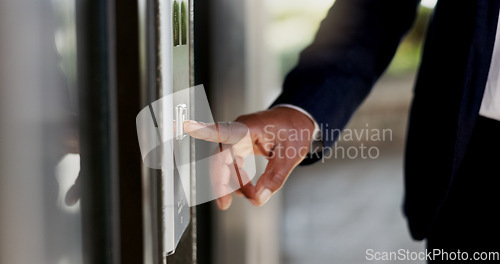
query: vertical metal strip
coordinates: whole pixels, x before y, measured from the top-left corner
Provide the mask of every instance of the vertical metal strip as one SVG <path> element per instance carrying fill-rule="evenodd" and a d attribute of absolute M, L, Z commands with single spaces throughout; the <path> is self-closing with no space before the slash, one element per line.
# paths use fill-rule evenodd
<path fill-rule="evenodd" d="M 191 81 L 193 86 L 195 85 L 204 84 L 207 96 L 211 98 L 210 87 L 211 72 L 210 62 L 211 58 L 210 54 L 212 49 L 211 46 L 212 26 L 211 19 L 214 2 L 203 0 L 190 0 L 191 24 L 191 57 L 192 63 L 191 68 L 194 73 Z M 195 207 L 195 211 L 192 215 L 193 237 L 195 241 L 193 252 L 193 263 L 208 264 L 212 263 L 214 245 L 213 240 L 213 222 L 212 203 L 206 203 Z M 192 144 L 192 160 L 196 160 L 196 145 Z M 192 100 L 193 108 L 190 110 L 195 111 L 196 105 L 195 98 L 193 95 Z M 196 175 L 196 167 L 193 163 L 192 169 L 193 177 Z M 195 191 L 196 181 L 193 188 Z"/>
<path fill-rule="evenodd" d="M 159 15 L 158 10 L 159 4 L 159 0 L 140 0 L 139 3 L 140 60 L 141 64 L 140 70 L 141 76 L 141 103 L 143 108 L 160 97 L 160 92 L 161 82 L 159 78 L 161 74 L 159 53 L 160 49 L 159 30 Z M 161 218 L 162 203 L 160 198 L 161 192 L 161 175 L 160 171 L 148 168 L 143 165 L 142 174 L 143 205 L 144 257 L 144 263 L 150 263 L 157 264 L 162 262 L 162 235 Z"/>
<path fill-rule="evenodd" d="M 79 83 L 80 141 L 82 185 L 83 192 L 81 201 L 83 238 L 84 263 L 120 263 L 118 181 L 117 153 L 117 123 L 115 48 L 114 13 L 114 1 L 87 0 L 89 1 L 77 1 L 78 66 L 79 70 L 78 77 Z"/>
<path fill-rule="evenodd" d="M 194 45 L 195 41 L 194 34 L 195 34 L 194 29 L 194 0 L 189 0 L 189 45 L 190 75 L 189 73 L 190 79 L 189 83 L 191 87 L 195 86 L 195 70 Z M 197 238 L 197 207 L 193 206 L 191 209 L 191 234 L 192 242 L 191 240 L 192 248 L 191 256 L 192 258 L 192 264 L 197 264 L 197 247 L 198 243 Z M 192 204 L 196 204 L 196 167 L 195 163 L 196 159 L 196 151 L 195 142 L 193 139 L 190 146 L 191 150 L 191 170 L 190 168 L 191 176 L 191 195 L 190 199 L 192 202 Z M 190 98 L 190 117 L 195 117 L 196 107 L 195 97 L 192 91 Z"/>

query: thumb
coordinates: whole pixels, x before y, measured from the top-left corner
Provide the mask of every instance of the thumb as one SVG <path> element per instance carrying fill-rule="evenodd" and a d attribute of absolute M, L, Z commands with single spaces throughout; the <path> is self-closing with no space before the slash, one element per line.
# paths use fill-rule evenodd
<path fill-rule="evenodd" d="M 298 157 L 286 157 L 286 150 L 283 145 L 279 144 L 275 148 L 271 158 L 270 158 L 265 170 L 265 171 L 259 179 L 255 187 L 255 194 L 253 199 L 253 203 L 258 206 L 262 206 L 269 200 L 271 196 L 281 188 L 290 174 L 297 165 L 301 162 L 302 158 Z"/>

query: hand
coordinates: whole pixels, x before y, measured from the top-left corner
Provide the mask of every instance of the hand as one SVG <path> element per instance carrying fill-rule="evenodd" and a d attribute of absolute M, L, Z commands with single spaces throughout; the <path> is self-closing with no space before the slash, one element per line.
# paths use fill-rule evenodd
<path fill-rule="evenodd" d="M 256 206 L 263 206 L 273 194 L 279 190 L 295 167 L 303 161 L 309 150 L 314 129 L 313 121 L 302 113 L 291 108 L 278 107 L 269 110 L 239 117 L 235 121 L 246 125 L 249 130 L 254 154 L 266 157 L 269 161 L 264 172 L 255 186 L 250 181 L 235 193 L 243 195 Z M 242 130 L 233 123 L 206 124 L 187 120 L 184 124 L 184 131 L 195 138 L 225 144 L 233 144 L 242 138 Z M 228 185 L 231 178 L 227 169 L 213 168 L 211 177 L 218 177 L 214 181 L 221 186 Z M 220 209 L 225 210 L 231 206 L 232 197 L 230 193 L 217 198 L 217 204 Z M 244 157 L 234 157 L 238 161 L 244 160 Z M 229 165 L 226 161 L 216 166 Z M 248 153 L 244 151 L 235 151 L 239 153 Z M 216 170 L 218 175 L 213 175 Z M 226 174 L 220 172 L 226 170 Z"/>

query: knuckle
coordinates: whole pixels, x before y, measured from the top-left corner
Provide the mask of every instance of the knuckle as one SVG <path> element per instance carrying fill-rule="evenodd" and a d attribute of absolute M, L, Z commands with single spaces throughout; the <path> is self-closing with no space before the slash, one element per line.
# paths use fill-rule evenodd
<path fill-rule="evenodd" d="M 283 185 L 288 175 L 280 171 L 275 171 L 277 172 L 272 172 L 269 179 L 272 185 L 273 189 L 273 191 L 275 191 L 281 188 Z"/>

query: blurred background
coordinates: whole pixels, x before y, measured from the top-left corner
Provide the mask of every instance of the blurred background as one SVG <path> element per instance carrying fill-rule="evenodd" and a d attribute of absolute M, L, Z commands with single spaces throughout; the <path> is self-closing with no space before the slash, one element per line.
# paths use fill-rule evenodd
<path fill-rule="evenodd" d="M 349 123 L 347 129 L 390 129 L 393 133 L 392 140 L 380 142 L 339 142 L 337 146 L 345 148 L 362 145 L 379 148 L 380 156 L 376 159 L 369 159 L 341 157 L 328 159 L 308 167 L 300 167 L 294 171 L 281 191 L 263 208 L 254 208 L 241 198 L 229 212 L 216 213 L 216 231 L 219 236 L 219 249 L 216 263 L 232 263 L 236 260 L 251 263 L 360 263 L 365 261 L 367 248 L 377 251 L 396 251 L 401 248 L 416 251 L 424 251 L 424 243 L 413 241 L 408 232 L 402 210 L 403 188 L 403 158 L 408 112 L 412 96 L 412 90 L 419 61 L 422 43 L 428 21 L 436 1 L 422 1 L 418 17 L 411 32 L 403 40 L 390 66 L 367 99 Z M 328 0 L 264 0 L 248 2 L 245 11 L 247 15 L 244 39 L 245 54 L 239 57 L 246 65 L 243 73 L 246 77 L 245 94 L 251 94 L 246 100 L 247 112 L 262 110 L 269 106 L 280 92 L 283 78 L 296 64 L 301 50 L 311 43 L 320 24 L 334 1 Z M 230 110 L 217 108 L 226 99 L 218 94 L 214 101 L 221 100 L 213 107 L 222 120 L 231 120 L 243 113 L 236 105 Z M 220 89 L 219 82 L 227 82 L 229 87 L 241 85 L 225 79 L 224 70 L 215 74 L 214 87 Z M 222 61 L 228 62 L 223 52 L 228 47 L 223 45 L 220 55 Z M 246 248 L 241 250 L 241 240 L 246 242 Z M 224 36 L 230 40 L 230 34 Z M 238 58 L 233 63 L 238 64 Z"/>
<path fill-rule="evenodd" d="M 89 0 L 13 1 L 8 0 L 0 2 L 0 109 L 2 149 L 0 153 L 0 263 L 27 263 L 43 259 L 42 263 L 155 263 L 155 258 L 146 258 L 148 233 L 144 228 L 146 220 L 141 202 L 145 195 L 141 180 L 144 175 L 136 137 L 135 117 L 150 94 L 161 94 L 157 83 L 162 47 L 156 44 L 164 29 L 155 18 L 162 15 L 162 1 L 97 1 Z M 359 263 L 365 260 L 367 248 L 377 251 L 424 250 L 424 244 L 411 240 L 402 211 L 403 189 L 403 157 L 408 113 L 423 40 L 436 0 L 423 0 L 412 31 L 403 40 L 391 65 L 348 125 L 348 129 L 391 129 L 392 140 L 377 142 L 339 142 L 339 146 L 346 148 L 362 144 L 380 150 L 377 159 L 332 158 L 294 171 L 282 190 L 262 208 L 255 208 L 243 198 L 236 198 L 230 210 L 221 213 L 211 202 L 191 209 L 191 224 L 180 242 L 178 251 L 167 259 L 168 263 L 266 264 L 289 263 Z M 204 84 L 216 121 L 230 121 L 243 114 L 266 109 L 280 93 L 284 77 L 296 64 L 301 50 L 311 43 L 320 24 L 335 0 L 194 0 L 192 4 L 192 24 L 191 84 Z M 81 189 L 83 200 L 72 206 L 65 204 L 66 194 L 75 183 L 81 167 L 87 169 L 88 179 Z M 266 161 L 259 158 L 257 172 L 263 172 Z M 76 140 L 80 147 L 72 148 Z"/>
<path fill-rule="evenodd" d="M 402 212 L 403 184 L 403 156 L 408 112 L 415 75 L 419 61 L 422 40 L 434 3 L 424 1 L 413 29 L 401 44 L 395 57 L 386 73 L 376 86 L 371 94 L 349 123 L 347 129 L 358 130 L 368 127 L 378 129 L 391 129 L 393 133 L 392 140 L 377 142 L 339 142 L 339 147 L 347 148 L 364 144 L 369 147 L 377 147 L 380 151 L 380 155 L 377 159 L 347 158 L 338 157 L 310 167 L 299 168 L 291 177 L 283 192 L 282 202 L 283 206 L 281 233 L 281 263 L 360 263 L 365 261 L 367 249 L 390 252 L 403 248 L 418 252 L 424 250 L 425 245 L 414 241 L 410 238 Z M 266 1 L 272 18 L 269 33 L 269 46 L 278 57 L 281 73 L 285 74 L 296 62 L 297 54 L 312 38 L 314 32 L 332 1 L 317 1 L 311 2 L 295 1 L 283 10 L 284 3 L 276 1 Z"/>

